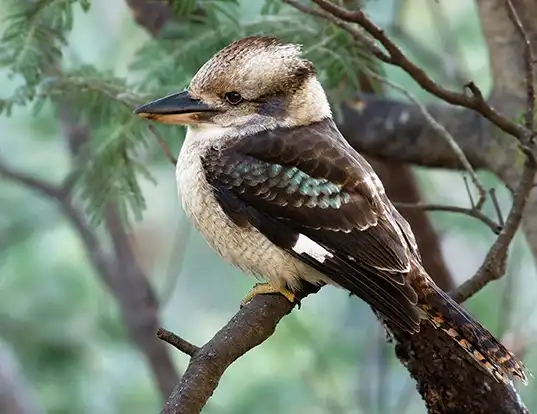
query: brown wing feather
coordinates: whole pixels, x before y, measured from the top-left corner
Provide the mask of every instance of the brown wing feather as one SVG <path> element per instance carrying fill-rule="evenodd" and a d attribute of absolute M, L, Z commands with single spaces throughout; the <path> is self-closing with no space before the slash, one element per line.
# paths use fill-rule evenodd
<path fill-rule="evenodd" d="M 335 282 L 366 301 L 403 329 L 413 332 L 419 329 L 420 314 L 416 306 L 417 295 L 404 277 L 409 269 L 409 256 L 413 253 L 400 227 L 387 210 L 392 204 L 387 204 L 382 186 L 369 164 L 346 144 L 330 119 L 317 124 L 299 128 L 266 131 L 243 138 L 224 149 L 220 148 L 209 151 L 203 160 L 208 180 L 215 188 L 223 207 L 237 220 L 237 211 L 242 211 L 249 221 L 281 247 L 294 254 L 292 247 L 301 233 L 324 247 L 333 256 L 321 263 L 305 255 L 296 255 L 325 274 Z M 244 207 L 229 207 L 232 198 L 237 205 L 243 203 Z M 287 238 L 282 232 L 288 232 Z"/>

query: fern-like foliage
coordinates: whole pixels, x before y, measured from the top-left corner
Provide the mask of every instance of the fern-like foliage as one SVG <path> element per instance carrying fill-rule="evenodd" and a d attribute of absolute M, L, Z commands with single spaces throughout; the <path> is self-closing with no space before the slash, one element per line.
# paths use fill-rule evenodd
<path fill-rule="evenodd" d="M 333 101 L 344 99 L 358 88 L 358 75 L 362 67 L 378 71 L 370 55 L 345 32 L 331 23 L 302 13 L 278 0 L 251 1 L 247 0 L 168 0 L 176 19 L 165 27 L 158 39 L 150 39 L 137 53 L 131 67 L 136 82 L 131 82 L 87 65 L 82 65 L 69 70 L 62 70 L 61 59 L 66 35 L 73 27 L 73 7 L 78 4 L 85 10 L 89 7 L 89 0 L 10 0 L 12 13 L 5 19 L 6 29 L 0 44 L 0 67 L 7 68 L 11 76 L 21 78 L 23 83 L 12 96 L 0 100 L 0 111 L 9 114 L 14 105 L 32 104 L 36 112 L 49 100 L 59 107 L 68 107 L 70 115 L 76 122 L 87 125 L 90 135 L 77 163 L 78 189 L 92 218 L 98 221 L 107 203 L 112 202 L 126 215 L 129 211 L 139 218 L 145 204 L 138 180 L 141 176 L 151 178 L 140 160 L 140 156 L 150 144 L 147 123 L 132 114 L 133 107 L 150 99 L 185 88 L 196 71 L 210 56 L 233 40 L 253 34 L 270 34 L 291 42 L 302 44 L 305 56 L 315 62 L 320 76 Z M 164 138 L 181 139 L 177 128 L 161 128 Z"/>
<path fill-rule="evenodd" d="M 150 178 L 148 171 L 136 158 L 141 149 L 147 147 L 148 137 L 143 121 L 133 115 L 133 108 L 142 103 L 144 97 L 134 94 L 135 87 L 128 84 L 125 79 L 119 78 L 108 72 L 102 72 L 91 66 L 84 66 L 69 72 L 63 72 L 60 76 L 48 77 L 41 83 L 35 105 L 40 107 L 47 99 L 69 108 L 69 117 L 88 125 L 90 141 L 81 149 L 76 165 L 81 169 L 76 174 L 79 178 L 81 194 L 87 205 L 87 209 L 94 221 L 98 222 L 108 201 L 114 202 L 120 209 L 122 216 L 126 217 L 129 210 L 139 217 L 145 205 L 136 176 L 141 175 Z"/>
<path fill-rule="evenodd" d="M 8 68 L 11 77 L 20 76 L 24 79 L 25 85 L 18 89 L 15 95 L 10 99 L 0 100 L 0 112 L 5 111 L 10 112 L 14 104 L 24 104 L 33 99 L 35 95 L 35 89 L 46 73 L 52 73 L 56 62 L 61 58 L 61 48 L 66 44 L 65 35 L 73 28 L 73 5 L 78 4 L 86 11 L 90 6 L 90 0 L 40 0 L 36 1 L 24 0 L 10 0 L 7 6 L 11 13 L 5 20 L 7 26 L 0 40 L 0 68 Z"/>

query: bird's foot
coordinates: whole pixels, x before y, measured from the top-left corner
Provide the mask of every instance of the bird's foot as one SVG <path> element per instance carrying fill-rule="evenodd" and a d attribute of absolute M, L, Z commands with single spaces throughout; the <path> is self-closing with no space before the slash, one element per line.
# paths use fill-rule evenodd
<path fill-rule="evenodd" d="M 268 283 L 256 283 L 253 287 L 248 293 L 245 298 L 241 302 L 241 307 L 245 306 L 249 302 L 256 296 L 262 294 L 281 294 L 293 304 L 297 302 L 296 295 L 287 289 L 283 288 L 278 289 L 274 287 Z"/>

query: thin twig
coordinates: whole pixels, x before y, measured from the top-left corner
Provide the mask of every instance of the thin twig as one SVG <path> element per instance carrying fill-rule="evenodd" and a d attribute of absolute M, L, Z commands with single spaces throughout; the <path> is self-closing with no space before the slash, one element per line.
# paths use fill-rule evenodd
<path fill-rule="evenodd" d="M 476 209 L 476 204 L 469 185 L 467 176 L 465 175 L 463 175 L 463 180 L 465 187 L 472 209 Z"/>
<path fill-rule="evenodd" d="M 489 195 L 496 213 L 499 225 L 502 229 L 505 224 L 504 218 L 503 217 L 498 199 L 494 188 L 489 189 Z"/>
<path fill-rule="evenodd" d="M 149 124 L 148 127 L 150 131 L 157 141 L 161 147 L 165 155 L 171 163 L 175 166 L 177 163 L 177 158 L 173 156 L 173 155 L 165 140 L 162 137 L 154 125 Z"/>
<path fill-rule="evenodd" d="M 193 358 L 199 350 L 199 347 L 189 342 L 170 331 L 160 327 L 157 331 L 157 337 L 173 346 L 180 351 Z"/>
<path fill-rule="evenodd" d="M 505 272 L 505 264 L 509 247 L 518 229 L 523 217 L 523 212 L 526 205 L 533 186 L 533 179 L 537 170 L 537 165 L 533 154 L 527 151 L 527 157 L 520 183 L 515 192 L 513 204 L 509 213 L 506 219 L 505 225 L 486 256 L 482 264 L 474 276 L 465 282 L 452 292 L 449 293 L 456 302 L 463 302 L 467 299 L 475 294 L 490 282 L 497 279 L 501 278 Z"/>
<path fill-rule="evenodd" d="M 495 222 L 485 215 L 482 211 L 475 208 L 468 208 L 456 206 L 449 205 L 435 204 L 422 204 L 400 203 L 393 203 L 398 208 L 405 208 L 432 211 L 450 212 L 455 213 L 466 215 L 471 217 L 477 219 L 486 225 L 496 234 L 500 234 L 502 228 L 499 224 Z"/>

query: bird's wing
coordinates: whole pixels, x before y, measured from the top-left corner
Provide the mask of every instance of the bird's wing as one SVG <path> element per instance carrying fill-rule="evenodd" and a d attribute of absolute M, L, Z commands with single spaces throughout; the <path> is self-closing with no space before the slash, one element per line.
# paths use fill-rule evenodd
<path fill-rule="evenodd" d="M 417 254 L 414 237 L 408 225 L 387 199 L 380 181 L 368 163 L 345 142 L 331 119 L 305 127 L 267 131 L 245 137 L 223 148 L 211 148 L 202 159 L 206 177 L 214 189 L 215 195 L 226 214 L 239 226 L 253 225 L 274 243 L 320 271 L 335 282 L 363 299 L 406 331 L 418 331 L 420 316 L 416 307 L 417 299 L 416 293 L 405 280 L 405 275 L 409 272 L 411 255 Z"/>

